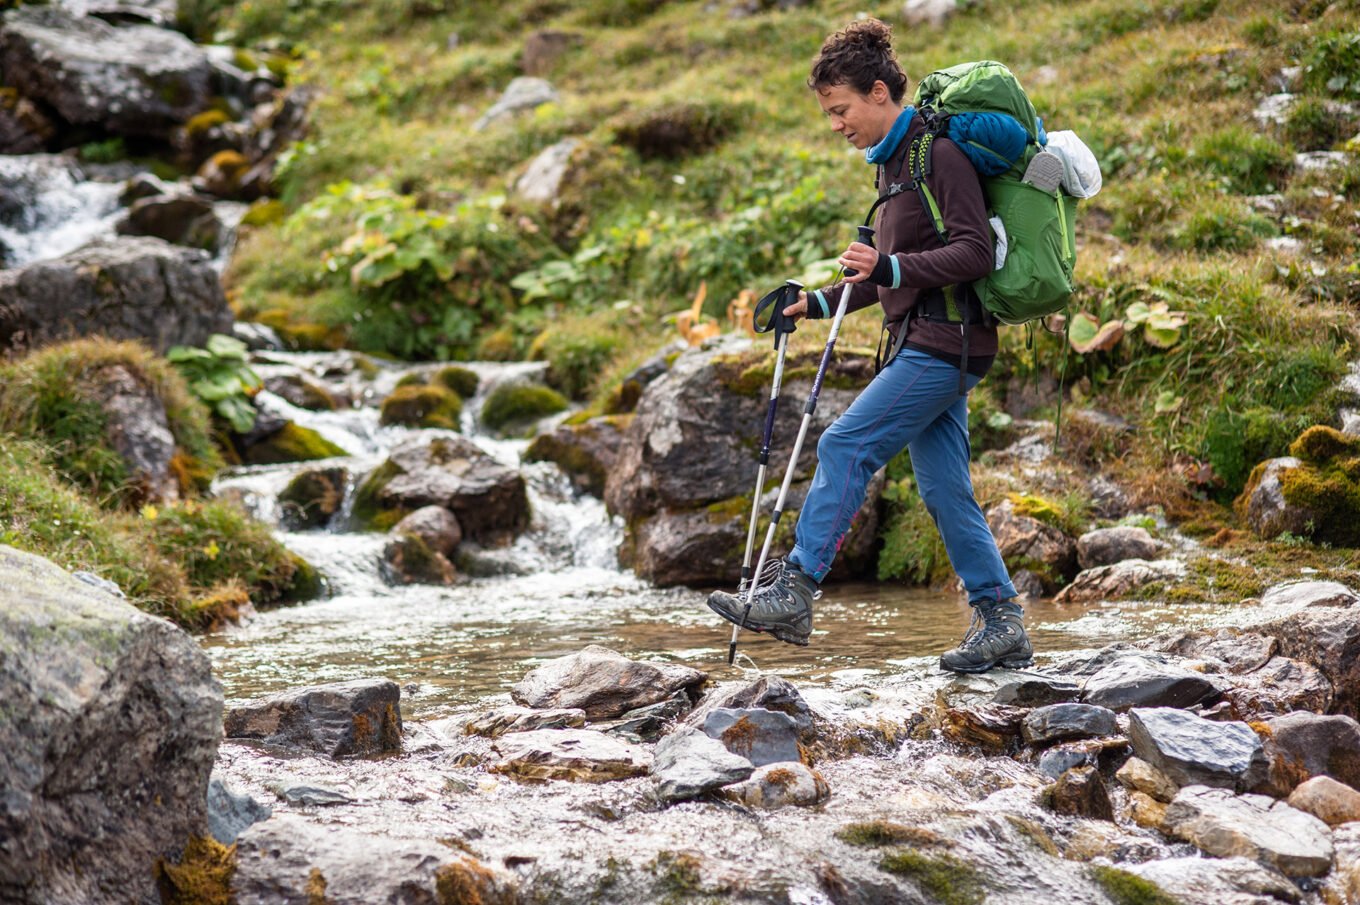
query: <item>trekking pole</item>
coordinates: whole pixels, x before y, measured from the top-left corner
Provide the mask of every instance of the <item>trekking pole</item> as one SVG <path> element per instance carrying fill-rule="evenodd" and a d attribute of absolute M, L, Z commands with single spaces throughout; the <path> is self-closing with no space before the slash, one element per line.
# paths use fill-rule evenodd
<path fill-rule="evenodd" d="M 782 312 L 785 308 L 797 301 L 798 292 L 802 290 L 802 284 L 794 280 L 787 280 L 784 286 L 768 294 L 758 302 L 753 313 L 752 326 L 757 333 L 773 332 L 776 357 L 768 408 L 765 421 L 757 475 L 741 575 L 741 588 L 745 590 L 751 578 L 751 564 L 757 528 L 759 504 L 769 459 L 773 430 L 785 361 L 788 336 L 797 329 L 794 320 Z"/>
<path fill-rule="evenodd" d="M 827 340 L 804 411 L 800 426 L 757 564 L 746 590 L 746 600 L 741 622 L 733 627 L 729 650 L 728 666 L 734 663 L 739 631 L 744 628 L 752 606 L 758 578 L 766 562 L 792 481 L 803 444 L 810 426 L 841 324 L 846 313 L 853 284 L 845 283 L 836 309 Z M 859 241 L 872 247 L 875 231 L 871 226 L 859 226 Z M 842 272 L 847 278 L 857 272 L 847 268 Z"/>

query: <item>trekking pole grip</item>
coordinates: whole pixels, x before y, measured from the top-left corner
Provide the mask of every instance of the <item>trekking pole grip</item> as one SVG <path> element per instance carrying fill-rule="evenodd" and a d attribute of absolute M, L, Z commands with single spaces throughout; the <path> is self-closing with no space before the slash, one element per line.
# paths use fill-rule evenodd
<path fill-rule="evenodd" d="M 873 227 L 865 226 L 858 226 L 858 241 L 874 249 L 874 240 L 876 231 Z M 858 271 L 852 268 L 843 268 L 843 275 L 847 277 L 856 275 Z"/>

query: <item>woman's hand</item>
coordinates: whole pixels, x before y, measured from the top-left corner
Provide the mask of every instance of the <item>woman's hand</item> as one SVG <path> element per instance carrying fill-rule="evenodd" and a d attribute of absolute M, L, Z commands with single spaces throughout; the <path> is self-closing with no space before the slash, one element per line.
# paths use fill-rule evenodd
<path fill-rule="evenodd" d="M 856 271 L 854 275 L 844 277 L 845 282 L 854 283 L 866 280 L 873 271 L 878 261 L 879 252 L 871 246 L 856 242 L 851 244 L 838 260 L 839 265 L 847 269 L 852 269 Z"/>
<path fill-rule="evenodd" d="M 806 316 L 807 306 L 807 293 L 801 290 L 798 294 L 798 301 L 784 308 L 782 312 L 785 316 L 792 317 L 795 322 L 800 319 Z"/>

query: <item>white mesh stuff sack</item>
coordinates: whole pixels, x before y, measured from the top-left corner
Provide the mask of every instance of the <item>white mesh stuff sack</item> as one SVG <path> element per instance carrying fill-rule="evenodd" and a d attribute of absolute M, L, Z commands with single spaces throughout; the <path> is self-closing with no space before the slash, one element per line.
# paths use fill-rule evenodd
<path fill-rule="evenodd" d="M 1090 198 L 1098 193 L 1102 185 L 1102 178 L 1098 162 L 1092 151 L 1073 131 L 1059 131 L 1048 134 L 1047 149 L 1061 157 L 1064 163 L 1064 174 L 1061 186 L 1066 193 L 1077 198 Z"/>

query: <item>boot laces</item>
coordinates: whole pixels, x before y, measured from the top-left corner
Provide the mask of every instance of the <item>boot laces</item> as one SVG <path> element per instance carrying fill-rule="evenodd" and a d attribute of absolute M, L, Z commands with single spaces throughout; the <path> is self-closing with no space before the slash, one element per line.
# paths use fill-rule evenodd
<path fill-rule="evenodd" d="M 793 571 L 785 559 L 775 559 L 766 563 L 755 577 L 754 584 L 754 591 L 750 599 L 754 602 L 759 599 L 773 595 L 781 597 L 789 594 L 788 584 L 794 579 L 789 573 Z M 813 595 L 814 601 L 821 598 L 821 588 L 815 588 Z"/>
<path fill-rule="evenodd" d="M 960 648 L 969 648 L 981 642 L 986 634 L 987 623 L 979 608 L 973 607 L 969 628 L 964 638 L 960 644 Z"/>

